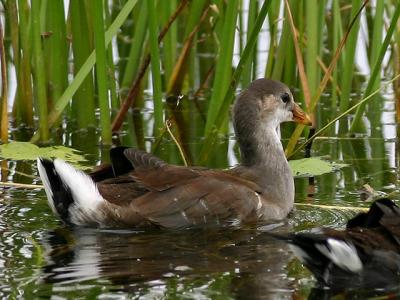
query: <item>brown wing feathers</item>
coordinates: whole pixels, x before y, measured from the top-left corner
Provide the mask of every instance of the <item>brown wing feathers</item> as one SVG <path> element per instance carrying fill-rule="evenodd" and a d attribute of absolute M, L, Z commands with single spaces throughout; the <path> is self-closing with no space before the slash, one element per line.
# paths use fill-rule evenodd
<path fill-rule="evenodd" d="M 248 219 L 255 211 L 258 205 L 258 198 L 255 192 L 258 188 L 256 184 L 250 181 L 222 171 L 216 171 L 200 168 L 192 168 L 170 165 L 158 158 L 148 153 L 133 149 L 120 149 L 113 154 L 123 154 L 125 158 L 121 159 L 115 156 L 111 161 L 116 162 L 116 166 L 113 165 L 114 173 L 118 174 L 123 170 L 129 169 L 128 173 L 107 179 L 98 183 L 98 189 L 102 196 L 113 205 L 124 206 L 126 210 L 131 210 L 134 218 L 138 215 L 154 224 L 170 228 L 178 228 L 190 225 L 218 223 L 224 220 L 229 222 L 239 219 Z M 249 201 L 240 201 L 247 198 Z M 129 213 L 124 212 L 128 218 Z M 126 168 L 124 164 L 130 164 Z"/>

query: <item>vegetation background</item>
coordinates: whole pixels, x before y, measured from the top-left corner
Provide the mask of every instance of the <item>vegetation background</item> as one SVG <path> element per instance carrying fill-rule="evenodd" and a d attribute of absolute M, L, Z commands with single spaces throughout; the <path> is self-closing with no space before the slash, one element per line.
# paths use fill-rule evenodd
<path fill-rule="evenodd" d="M 397 94 L 397 120 L 400 119 L 400 81 L 396 76 L 400 71 L 400 27 L 399 23 L 400 5 L 399 1 L 281 0 L 266 1 L 252 0 L 174 0 L 164 1 L 118 0 L 91 1 L 85 0 L 2 0 L 3 12 L 0 47 L 2 60 L 1 141 L 7 143 L 8 139 L 57 144 L 66 143 L 62 133 L 80 130 L 96 130 L 101 136 L 100 143 L 106 145 L 122 142 L 140 148 L 145 148 L 146 128 L 151 127 L 151 147 L 156 153 L 163 139 L 173 139 L 181 156 L 189 163 L 205 164 L 211 160 L 218 148 L 217 137 L 228 133 L 229 109 L 237 91 L 246 86 L 253 80 L 262 76 L 283 81 L 295 90 L 297 101 L 302 102 L 308 112 L 314 115 L 314 128 L 320 137 L 328 127 L 330 136 L 367 133 L 371 113 L 383 109 L 381 97 L 368 97 L 386 82 Z M 283 130 L 283 135 L 290 138 L 286 148 L 288 156 L 292 155 L 296 144 L 303 131 L 303 126 L 297 126 L 293 134 Z M 190 135 L 193 131 L 204 138 L 202 145 L 190 146 Z M 131 112 L 142 111 L 149 107 L 153 113 L 150 122 L 145 122 L 142 116 Z M 321 97 L 327 90 L 330 95 L 323 112 L 317 110 Z M 359 89 L 363 96 L 355 100 L 351 93 L 354 88 Z M 200 118 L 194 118 L 188 106 L 195 107 Z M 11 80 L 14 92 L 7 91 Z M 340 126 L 330 126 L 341 118 Z M 144 101 L 151 94 L 151 104 Z M 366 55 L 360 61 L 360 54 Z"/>
<path fill-rule="evenodd" d="M 282 125 L 281 132 L 288 157 L 311 156 L 321 170 L 321 157 L 347 165 L 334 173 L 330 167 L 320 175 L 313 173 L 296 179 L 295 213 L 288 218 L 290 232 L 322 226 L 339 229 L 361 208 L 371 205 L 363 199 L 383 195 L 398 199 L 400 188 L 400 80 L 400 1 L 396 0 L 157 0 L 1 0 L 0 37 L 1 77 L 0 167 L 0 297 L 6 299 L 61 298 L 65 299 L 90 298 L 224 299 L 253 298 L 312 298 L 314 282 L 311 275 L 282 245 L 265 235 L 270 226 L 224 228 L 215 230 L 122 232 L 61 227 L 48 205 L 33 159 L 39 156 L 55 156 L 90 167 L 108 159 L 109 146 L 122 144 L 152 151 L 172 163 L 202 164 L 212 167 L 226 167 L 236 163 L 239 156 L 229 119 L 231 105 L 237 93 L 254 79 L 264 77 L 280 80 L 292 88 L 296 99 L 313 116 L 314 126 L 311 130 L 290 123 Z M 370 298 L 358 291 L 346 291 L 342 298 Z M 81 150 L 84 156 L 67 152 L 60 145 Z M 311 149 L 304 150 L 306 138 L 313 141 Z M 398 290 L 387 294 L 387 298 L 400 294 Z"/>

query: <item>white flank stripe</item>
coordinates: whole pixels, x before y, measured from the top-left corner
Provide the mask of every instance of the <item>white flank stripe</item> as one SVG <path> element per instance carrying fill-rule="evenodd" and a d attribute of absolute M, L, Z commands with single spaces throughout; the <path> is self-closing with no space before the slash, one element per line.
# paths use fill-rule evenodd
<path fill-rule="evenodd" d="M 327 239 L 327 240 L 328 247 L 322 244 L 316 244 L 316 248 L 324 255 L 331 260 L 334 264 L 343 269 L 355 273 L 361 272 L 363 265 L 361 261 L 353 244 L 331 238 Z"/>

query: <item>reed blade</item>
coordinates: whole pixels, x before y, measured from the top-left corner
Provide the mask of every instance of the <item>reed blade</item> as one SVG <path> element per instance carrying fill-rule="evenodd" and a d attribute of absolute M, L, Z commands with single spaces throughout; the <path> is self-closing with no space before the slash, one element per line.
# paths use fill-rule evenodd
<path fill-rule="evenodd" d="M 43 54 L 42 47 L 41 30 L 40 13 L 41 8 L 40 1 L 33 1 L 31 10 L 32 14 L 32 28 L 33 50 L 34 71 L 35 77 L 35 85 L 36 89 L 35 93 L 37 106 L 38 107 L 39 125 L 40 138 L 42 142 L 47 142 L 49 139 L 49 125 L 48 114 L 47 97 L 46 86 L 45 67 Z"/>
<path fill-rule="evenodd" d="M 108 93 L 107 70 L 107 46 L 105 40 L 104 27 L 104 14 L 103 1 L 94 1 L 92 3 L 93 13 L 94 35 L 96 59 L 96 73 L 98 97 L 100 112 L 100 123 L 102 142 L 103 144 L 110 145 L 112 141 L 111 136 L 111 119 Z"/>
<path fill-rule="evenodd" d="M 49 127 L 53 126 L 58 119 L 69 102 L 86 77 L 92 69 L 95 63 L 95 52 L 93 51 L 89 56 L 81 68 L 77 73 L 74 79 L 70 84 L 56 103 L 55 106 L 49 114 L 48 119 L 48 125 Z M 105 44 L 107 45 L 110 43 L 111 39 L 117 32 L 128 16 L 137 2 L 137 0 L 127 0 L 127 1 L 114 21 L 106 32 L 105 35 Z M 31 142 L 37 142 L 41 137 L 41 133 L 37 133 L 32 137 Z"/>
<path fill-rule="evenodd" d="M 376 85 L 376 81 L 379 75 L 384 57 L 392 39 L 393 34 L 398 26 L 398 21 L 400 14 L 400 3 L 396 3 L 396 7 L 391 19 L 390 24 L 388 29 L 384 40 L 380 48 L 378 57 L 377 57 L 365 90 L 363 94 L 364 98 L 370 95 Z M 356 112 L 350 128 L 350 133 L 359 132 L 363 132 L 364 128 L 362 120 L 362 116 L 365 110 L 366 104 L 364 101 L 361 105 L 359 105 Z"/>

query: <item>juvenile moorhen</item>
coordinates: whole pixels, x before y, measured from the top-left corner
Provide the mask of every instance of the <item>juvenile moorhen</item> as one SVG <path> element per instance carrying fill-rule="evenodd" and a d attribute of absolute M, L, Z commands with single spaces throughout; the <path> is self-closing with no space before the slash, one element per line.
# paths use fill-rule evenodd
<path fill-rule="evenodd" d="M 346 229 L 342 231 L 324 228 L 308 233 L 298 233 L 275 236 L 287 241 L 296 255 L 315 276 L 321 286 L 329 286 L 333 289 L 354 288 L 390 288 L 399 286 L 400 278 L 400 208 L 392 201 L 385 197 L 374 202 L 367 213 L 362 213 L 348 221 Z"/>
<path fill-rule="evenodd" d="M 111 150 L 111 165 L 103 171 L 87 175 L 59 159 L 53 161 L 41 158 L 37 160 L 39 173 L 44 185 L 50 207 L 66 224 L 107 227 L 131 227 L 154 226 L 168 228 L 180 228 L 211 224 L 226 225 L 259 220 L 272 221 L 285 218 L 292 208 L 294 200 L 294 184 L 292 175 L 277 132 L 280 122 L 293 121 L 304 124 L 311 124 L 310 119 L 294 101 L 289 88 L 281 82 L 268 79 L 259 79 L 254 81 L 238 97 L 233 108 L 233 124 L 240 148 L 242 164 L 228 170 L 214 170 L 202 168 L 171 165 L 152 155 L 142 151 L 130 148 L 118 147 Z"/>

